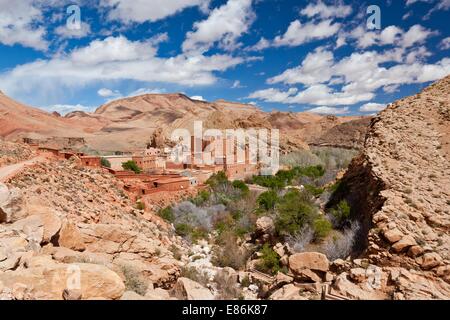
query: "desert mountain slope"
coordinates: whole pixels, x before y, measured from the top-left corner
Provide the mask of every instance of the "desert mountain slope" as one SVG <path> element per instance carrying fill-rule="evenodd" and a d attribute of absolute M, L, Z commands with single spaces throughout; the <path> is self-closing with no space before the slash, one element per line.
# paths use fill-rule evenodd
<path fill-rule="evenodd" d="M 252 105 L 230 102 L 222 100 L 211 102 L 193 100 L 182 94 L 148 94 L 116 100 L 102 106 L 92 113 L 78 111 L 72 112 L 63 117 L 23 105 L 0 93 L 0 136 L 10 140 L 19 140 L 24 137 L 55 140 L 52 146 L 62 145 L 61 138 L 80 138 L 88 148 L 103 151 L 131 151 L 147 146 L 155 130 L 162 129 L 162 135 L 169 139 L 174 129 L 185 128 L 193 132 L 194 121 L 202 121 L 204 128 L 231 129 L 244 128 L 273 128 L 280 129 L 281 146 L 284 153 L 301 148 L 308 148 L 308 143 L 360 148 L 369 117 L 344 117 L 324 116 L 308 113 L 278 112 L 265 112 Z M 356 124 L 347 126 L 342 130 L 338 128 L 349 122 Z"/>
<path fill-rule="evenodd" d="M 437 298 L 448 299 L 450 295 L 450 75 L 444 79 L 432 85 L 417 95 L 400 100 L 391 105 L 372 121 L 365 143 L 362 156 L 354 160 L 343 180 L 340 189 L 336 194 L 330 205 L 344 198 L 351 204 L 353 216 L 363 221 L 366 244 L 366 254 L 372 263 L 383 268 L 383 289 L 389 292 L 396 299 Z"/>

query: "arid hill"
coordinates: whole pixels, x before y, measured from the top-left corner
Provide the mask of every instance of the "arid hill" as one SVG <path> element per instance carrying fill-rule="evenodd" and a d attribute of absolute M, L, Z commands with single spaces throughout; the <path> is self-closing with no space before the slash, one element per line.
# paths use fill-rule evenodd
<path fill-rule="evenodd" d="M 386 298 L 401 299 L 450 299 L 450 119 L 450 75 L 414 96 L 405 98 L 394 103 L 372 120 L 362 155 L 354 160 L 343 179 L 339 189 L 329 205 L 332 206 L 344 198 L 351 204 L 353 217 L 361 220 L 364 227 L 361 236 L 361 250 L 371 263 L 381 268 L 378 279 L 377 292 L 382 292 Z M 338 288 L 347 295 L 358 296 L 359 286 L 348 281 L 353 271 L 339 275 Z"/>
<path fill-rule="evenodd" d="M 229 102 L 222 100 L 211 102 L 193 100 L 182 94 L 149 94 L 116 100 L 99 107 L 93 114 L 80 111 L 72 112 L 62 117 L 58 114 L 50 113 L 23 105 L 1 94 L 0 99 L 0 136 L 9 140 L 18 141 L 25 137 L 45 140 L 53 146 L 70 147 L 72 143 L 62 138 L 75 138 L 80 139 L 71 147 L 79 147 L 79 140 L 83 140 L 87 148 L 103 151 L 130 151 L 143 147 L 150 142 L 155 130 L 160 129 L 163 136 L 169 138 L 173 129 L 182 128 L 192 130 L 194 121 L 202 121 L 205 128 L 231 129 L 240 128 L 280 128 L 281 147 L 284 152 L 308 148 L 308 144 L 319 144 L 359 148 L 362 144 L 363 136 L 370 118 L 366 117 L 344 117 L 324 116 L 308 113 L 274 112 L 267 113 L 252 105 Z M 346 123 L 352 123 L 343 129 L 338 129 Z"/>

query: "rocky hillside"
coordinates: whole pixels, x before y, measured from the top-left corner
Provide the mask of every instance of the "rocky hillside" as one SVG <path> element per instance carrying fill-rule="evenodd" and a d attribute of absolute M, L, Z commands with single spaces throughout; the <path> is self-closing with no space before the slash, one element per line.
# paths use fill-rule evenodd
<path fill-rule="evenodd" d="M 418 94 L 395 102 L 372 121 L 365 143 L 363 154 L 353 161 L 337 192 L 328 206 L 332 206 L 344 198 L 351 204 L 353 217 L 359 219 L 364 226 L 361 236 L 362 249 L 369 262 L 381 268 L 377 290 L 389 298 L 400 299 L 450 299 L 450 120 L 450 77 L 446 77 Z M 350 273 L 341 273 L 342 290 L 357 296 L 359 287 L 348 282 Z"/>
<path fill-rule="evenodd" d="M 119 299 L 128 291 L 138 292 L 150 299 L 169 299 L 166 289 L 173 286 L 174 282 L 180 275 L 181 257 L 186 250 L 179 237 L 175 236 L 169 225 L 158 218 L 138 210 L 121 189 L 120 183 L 112 176 L 97 170 L 82 168 L 74 161 L 40 163 L 27 169 L 1 187 L 0 206 L 0 297 L 10 299 L 85 299 L 96 298 Z M 70 277 L 78 269 L 81 273 L 81 288 L 68 287 Z"/>
<path fill-rule="evenodd" d="M 14 164 L 23 161 L 27 160 L 33 157 L 35 153 L 28 145 L 23 144 L 19 144 L 6 141 L 0 139 L 0 167 L 6 165 Z"/>

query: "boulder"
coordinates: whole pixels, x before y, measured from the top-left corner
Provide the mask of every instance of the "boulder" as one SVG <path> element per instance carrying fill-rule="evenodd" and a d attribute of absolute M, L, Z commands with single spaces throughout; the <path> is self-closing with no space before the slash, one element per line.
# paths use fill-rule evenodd
<path fill-rule="evenodd" d="M 111 270 L 101 265 L 87 264 L 60 264 L 53 262 L 45 263 L 44 259 L 39 266 L 34 266 L 24 269 L 0 273 L 0 280 L 6 287 L 11 288 L 15 285 L 19 284 L 29 289 L 36 299 L 42 299 L 59 300 L 63 299 L 65 290 L 79 290 L 83 299 L 97 298 L 100 297 L 106 299 L 119 299 L 123 294 L 125 290 L 125 285 L 119 276 Z M 65 296 L 68 297 L 68 292 Z"/>
<path fill-rule="evenodd" d="M 298 253 L 293 255 L 289 257 L 289 267 L 291 271 L 295 274 L 300 274 L 303 270 L 307 269 L 312 270 L 326 272 L 329 268 L 329 262 L 327 258 L 324 254 L 315 252 L 306 252 L 304 253 Z"/>
<path fill-rule="evenodd" d="M 145 297 L 142 296 L 133 291 L 126 291 L 122 296 L 120 300 L 135 300 L 133 301 L 140 300 L 145 300 Z"/>
<path fill-rule="evenodd" d="M 272 294 L 269 299 L 272 300 L 307 300 L 307 298 L 300 295 L 300 288 L 297 287 L 293 284 L 288 284 L 279 289 Z"/>
<path fill-rule="evenodd" d="M 416 241 L 415 240 L 412 236 L 408 235 L 403 237 L 402 238 L 402 239 L 394 244 L 392 247 L 393 248 L 395 252 L 401 252 L 409 248 L 409 247 L 417 245 Z"/>
<path fill-rule="evenodd" d="M 61 227 L 61 221 L 57 214 L 51 211 L 40 215 L 41 221 L 42 219 L 44 229 L 43 238 L 43 242 L 45 243 L 49 243 L 56 234 L 60 231 Z"/>
<path fill-rule="evenodd" d="M 182 277 L 177 280 L 174 289 L 174 293 L 177 298 L 181 300 L 213 300 L 214 298 L 210 290 L 204 287 L 200 284 L 194 281 L 187 278 Z"/>
<path fill-rule="evenodd" d="M 27 215 L 27 211 L 25 210 L 25 206 L 20 190 L 16 188 L 8 189 L 6 185 L 0 182 L 0 223 L 12 223 L 18 220 L 25 218 Z"/>
<path fill-rule="evenodd" d="M 82 238 L 82 235 L 78 228 L 74 223 L 66 221 L 63 224 L 59 233 L 59 238 L 58 236 L 57 242 L 59 246 L 71 249 L 75 251 L 84 251 L 86 248 Z"/>
<path fill-rule="evenodd" d="M 395 228 L 396 229 L 389 230 L 385 232 L 384 233 L 384 237 L 392 244 L 397 242 L 402 239 L 403 235 L 403 233 L 397 229 Z"/>
<path fill-rule="evenodd" d="M 275 227 L 273 219 L 269 217 L 265 216 L 260 218 L 256 221 L 256 233 L 259 234 L 273 234 L 274 230 L 275 232 Z"/>
<path fill-rule="evenodd" d="M 428 252 L 430 253 L 426 253 L 421 257 L 419 258 L 419 262 L 421 266 L 422 269 L 427 270 L 433 269 L 441 264 L 442 260 L 441 256 L 438 254 L 434 252 Z"/>
<path fill-rule="evenodd" d="M 169 292 L 163 289 L 159 288 L 155 288 L 155 289 L 152 287 L 148 289 L 145 295 L 145 298 L 148 300 L 167 300 L 171 299 Z"/>

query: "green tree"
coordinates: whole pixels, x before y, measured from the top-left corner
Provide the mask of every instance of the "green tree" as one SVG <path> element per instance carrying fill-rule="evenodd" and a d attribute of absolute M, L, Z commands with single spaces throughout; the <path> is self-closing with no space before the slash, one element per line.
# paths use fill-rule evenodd
<path fill-rule="evenodd" d="M 265 243 L 260 252 L 261 254 L 261 261 L 257 266 L 258 269 L 263 272 L 267 272 L 272 274 L 276 274 L 280 269 L 280 259 L 278 255 L 272 248 L 269 244 Z"/>
<path fill-rule="evenodd" d="M 316 219 L 313 223 L 313 227 L 315 235 L 315 240 L 319 241 L 327 237 L 331 231 L 332 229 L 332 225 L 330 221 L 324 217 L 321 216 Z"/>
<path fill-rule="evenodd" d="M 306 192 L 301 192 L 297 190 L 291 190 L 282 198 L 278 202 L 276 209 L 278 214 L 275 221 L 276 230 L 279 235 L 295 235 L 305 224 L 311 224 L 314 219 L 317 215 L 317 210 L 313 203 L 311 202 L 310 197 Z"/>
<path fill-rule="evenodd" d="M 110 161 L 103 157 L 101 159 L 101 165 L 104 167 L 111 168 L 111 165 Z"/>
<path fill-rule="evenodd" d="M 349 220 L 351 211 L 351 207 L 350 206 L 346 200 L 343 200 L 339 202 L 339 203 L 335 208 L 331 209 L 330 213 L 335 219 L 338 226 L 342 226 Z"/>
<path fill-rule="evenodd" d="M 266 211 L 269 211 L 274 209 L 276 204 L 278 200 L 278 196 L 276 191 L 271 190 L 263 193 L 257 198 L 257 202 L 260 208 Z"/>
<path fill-rule="evenodd" d="M 129 170 L 135 172 L 137 174 L 141 173 L 142 172 L 141 168 L 139 168 L 135 161 L 129 160 L 131 161 L 129 161 L 122 163 L 122 166 L 124 170 Z"/>
<path fill-rule="evenodd" d="M 249 188 L 244 181 L 238 180 L 234 180 L 232 184 L 233 187 L 240 190 L 243 196 L 247 195 L 249 192 Z"/>

